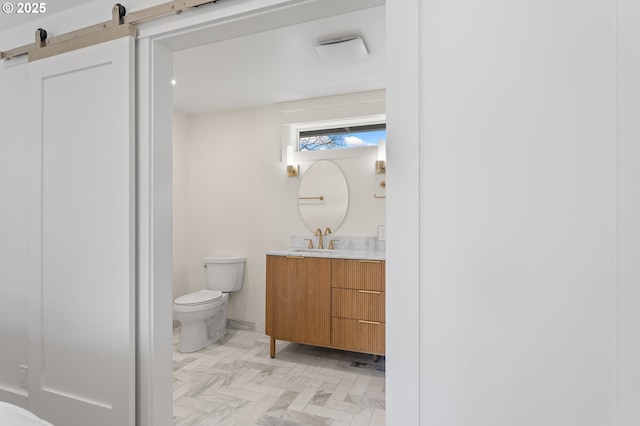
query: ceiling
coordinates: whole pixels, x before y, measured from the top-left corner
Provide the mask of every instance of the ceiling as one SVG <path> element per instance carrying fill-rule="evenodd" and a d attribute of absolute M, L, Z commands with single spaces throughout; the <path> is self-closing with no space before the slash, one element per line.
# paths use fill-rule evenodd
<path fill-rule="evenodd" d="M 241 108 L 309 98 L 380 89 L 385 88 L 385 6 L 371 7 L 314 20 L 306 18 L 306 22 L 288 25 L 178 51 L 174 55 L 174 109 L 191 114 Z M 329 65 L 322 60 L 314 48 L 319 42 L 352 35 L 362 36 L 370 55 L 366 62 L 354 65 L 342 66 Z M 0 13 L 0 30 L 6 30 L 41 16 Z M 52 14 L 85 2 L 79 0 L 57 0 L 47 3 L 47 15 Z M 375 0 L 352 2 L 363 5 L 381 3 Z M 332 2 L 327 2 L 323 13 L 327 14 Z"/>
<path fill-rule="evenodd" d="M 324 96 L 380 89 L 385 87 L 385 6 L 378 6 L 235 38 L 176 52 L 174 56 L 174 109 L 190 114 L 240 108 Z M 342 66 L 329 65 L 322 60 L 314 48 L 319 42 L 350 35 L 362 36 L 370 55 L 366 62 L 354 65 Z"/>

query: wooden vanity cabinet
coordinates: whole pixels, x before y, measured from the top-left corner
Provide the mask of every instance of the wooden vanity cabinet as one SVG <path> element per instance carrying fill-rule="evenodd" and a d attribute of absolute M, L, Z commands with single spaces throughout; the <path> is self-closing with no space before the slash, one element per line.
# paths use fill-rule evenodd
<path fill-rule="evenodd" d="M 271 356 L 275 357 L 275 340 L 283 340 L 322 346 L 330 346 L 331 318 L 331 259 L 310 257 L 267 256 L 266 299 L 266 334 L 271 336 Z"/>
<path fill-rule="evenodd" d="M 385 345 L 385 261 L 319 258 L 291 256 L 267 256 L 266 299 L 266 334 L 270 336 L 270 356 L 275 357 L 275 340 L 282 340 L 380 355 L 384 355 Z"/>

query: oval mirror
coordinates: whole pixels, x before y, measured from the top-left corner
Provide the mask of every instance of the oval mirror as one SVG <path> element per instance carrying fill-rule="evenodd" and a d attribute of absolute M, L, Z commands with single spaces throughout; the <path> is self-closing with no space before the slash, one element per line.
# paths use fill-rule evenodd
<path fill-rule="evenodd" d="M 319 228 L 323 230 L 328 227 L 333 231 L 337 230 L 344 220 L 347 212 L 349 193 L 346 179 L 340 168 L 331 161 L 321 160 L 312 164 L 302 177 L 299 188 L 298 201 L 301 217 L 306 225 L 312 232 Z"/>

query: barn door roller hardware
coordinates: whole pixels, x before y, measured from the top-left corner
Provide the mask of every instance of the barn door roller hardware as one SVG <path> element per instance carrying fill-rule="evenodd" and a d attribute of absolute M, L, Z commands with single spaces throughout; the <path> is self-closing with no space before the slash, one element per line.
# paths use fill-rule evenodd
<path fill-rule="evenodd" d="M 38 47 L 44 47 L 45 43 L 45 41 L 47 38 L 47 34 L 46 30 L 40 28 L 36 30 L 35 39 L 35 46 Z"/>
<path fill-rule="evenodd" d="M 26 45 L 6 51 L 0 51 L 0 59 L 7 59 L 27 54 L 30 62 L 36 60 L 100 43 L 129 35 L 136 38 L 136 24 L 173 14 L 179 14 L 189 9 L 198 7 L 208 4 L 216 4 L 219 0 L 177 0 L 164 3 L 127 14 L 125 7 L 118 3 L 112 7 L 112 19 L 107 21 L 53 37 L 48 37 L 46 30 L 40 28 L 36 31 L 35 43 Z"/>

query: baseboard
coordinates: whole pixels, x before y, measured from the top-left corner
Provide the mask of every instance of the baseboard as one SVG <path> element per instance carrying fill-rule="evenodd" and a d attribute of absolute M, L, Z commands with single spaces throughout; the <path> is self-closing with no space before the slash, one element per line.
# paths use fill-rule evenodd
<path fill-rule="evenodd" d="M 261 333 L 265 333 L 266 328 L 264 323 L 255 323 L 255 330 L 253 331 Z"/>
<path fill-rule="evenodd" d="M 252 331 L 263 333 L 265 332 L 265 323 L 253 323 L 255 322 L 237 320 L 227 319 L 227 329 L 234 329 Z M 174 330 L 180 327 L 180 322 L 176 320 L 173 320 L 173 328 Z"/>
<path fill-rule="evenodd" d="M 231 319 L 227 319 L 227 328 L 229 329 L 233 329 L 251 331 L 255 331 L 255 323 L 248 321 L 235 320 Z"/>
<path fill-rule="evenodd" d="M 26 409 L 28 405 L 28 393 L 26 390 L 11 388 L 0 385 L 0 401 L 6 402 L 20 407 Z"/>

